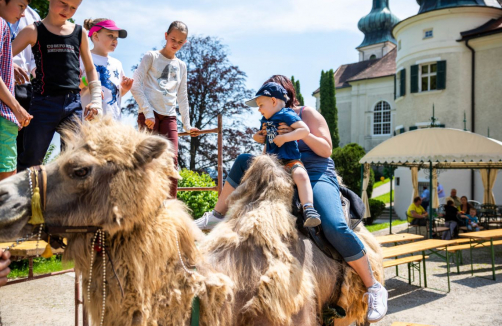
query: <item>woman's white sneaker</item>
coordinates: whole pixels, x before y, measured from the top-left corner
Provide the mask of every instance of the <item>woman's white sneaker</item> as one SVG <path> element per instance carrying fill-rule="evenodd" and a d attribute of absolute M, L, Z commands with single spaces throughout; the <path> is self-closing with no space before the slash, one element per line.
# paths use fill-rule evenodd
<path fill-rule="evenodd" d="M 210 230 L 214 228 L 217 224 L 223 221 L 223 219 L 215 216 L 212 211 L 211 212 L 207 212 L 201 217 L 195 221 L 195 223 L 199 229 L 204 230 Z"/>
<path fill-rule="evenodd" d="M 372 287 L 368 288 L 368 292 L 364 295 L 368 297 L 368 306 L 367 321 L 370 323 L 374 323 L 380 321 L 386 315 L 387 311 L 387 307 L 388 293 L 386 289 L 377 281 Z"/>

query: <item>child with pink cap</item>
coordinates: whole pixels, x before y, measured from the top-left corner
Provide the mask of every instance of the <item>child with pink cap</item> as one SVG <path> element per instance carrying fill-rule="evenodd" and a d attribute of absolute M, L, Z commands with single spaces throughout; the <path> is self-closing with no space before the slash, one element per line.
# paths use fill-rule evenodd
<path fill-rule="evenodd" d="M 127 38 L 127 31 L 116 26 L 115 21 L 105 18 L 98 18 L 96 19 L 85 19 L 83 26 L 89 31 L 88 35 L 94 46 L 91 52 L 92 59 L 97 71 L 101 84 L 103 95 L 103 99 L 102 103 L 103 109 L 103 114 L 110 115 L 116 120 L 120 120 L 121 116 L 121 102 L 122 98 L 131 88 L 134 80 L 125 76 L 121 62 L 115 58 L 109 56 L 109 53 L 114 52 L 118 43 L 118 38 Z M 90 94 L 85 73 L 83 73 L 82 80 L 80 84 L 82 106 L 86 106 L 91 100 Z M 83 63 L 81 60 L 81 70 L 84 70 Z"/>

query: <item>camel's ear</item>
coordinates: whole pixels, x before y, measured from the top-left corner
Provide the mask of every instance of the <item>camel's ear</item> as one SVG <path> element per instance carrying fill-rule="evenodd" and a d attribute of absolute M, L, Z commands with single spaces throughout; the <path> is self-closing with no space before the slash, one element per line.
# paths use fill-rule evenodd
<path fill-rule="evenodd" d="M 142 166 L 161 156 L 164 151 L 168 148 L 168 141 L 160 137 L 154 136 L 150 136 L 144 140 L 138 145 L 134 154 L 134 158 L 135 158 L 138 165 Z"/>

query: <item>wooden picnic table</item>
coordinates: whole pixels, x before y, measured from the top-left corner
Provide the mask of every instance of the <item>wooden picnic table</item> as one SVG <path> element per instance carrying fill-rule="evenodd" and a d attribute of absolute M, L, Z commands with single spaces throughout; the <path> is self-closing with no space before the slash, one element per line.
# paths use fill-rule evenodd
<path fill-rule="evenodd" d="M 395 234 L 380 236 L 376 237 L 377 241 L 381 244 L 395 243 L 400 242 L 409 241 L 420 240 L 424 238 L 424 236 L 416 234 L 407 233 L 404 233 L 400 234 Z"/>
<path fill-rule="evenodd" d="M 473 263 L 472 258 L 472 249 L 478 246 L 485 246 L 484 243 L 486 240 L 490 240 L 491 257 L 492 265 L 492 279 L 496 281 L 495 268 L 495 259 L 493 239 L 498 238 L 502 238 L 502 229 L 495 229 L 491 230 L 481 231 L 465 233 L 459 235 L 460 237 L 469 238 L 470 240 L 470 247 L 471 269 L 471 275 L 474 275 Z"/>
<path fill-rule="evenodd" d="M 404 255 L 412 254 L 417 252 L 421 252 L 423 260 L 424 282 L 424 287 L 427 287 L 426 270 L 426 251 L 430 251 L 430 254 L 434 254 L 444 259 L 448 262 L 449 260 L 447 246 L 454 245 L 459 242 L 455 240 L 448 240 L 428 239 L 426 240 L 418 241 L 410 243 L 399 245 L 392 247 L 383 247 L 383 258 L 385 259 L 392 258 Z M 450 271 L 449 264 L 446 264 L 447 270 L 447 274 L 448 292 L 450 292 L 450 276 L 449 278 Z M 445 248 L 446 255 L 445 257 L 438 253 L 439 249 L 437 248 Z"/>
<path fill-rule="evenodd" d="M 33 259 L 44 252 L 47 242 L 40 240 L 37 249 L 37 241 L 28 241 L 21 243 L 10 249 L 11 257 L 25 258 L 29 260 L 29 274 L 27 278 L 10 281 L 5 285 L 10 285 L 51 276 L 59 275 L 70 272 L 74 272 L 74 269 L 65 270 L 36 276 L 33 275 Z M 80 286 L 79 277 L 76 272 L 75 279 L 75 326 L 79 325 L 78 315 L 79 310 L 78 307 L 81 303 L 83 306 L 83 300 L 80 299 Z M 82 311 L 83 319 L 83 324 L 84 326 L 88 325 L 88 321 L 87 314 L 84 307 Z M 61 248 L 57 249 L 51 248 L 54 255 L 58 255 L 63 254 L 64 250 Z M 4 249 L 12 245 L 13 242 L 8 242 L 0 243 L 0 249 Z"/>

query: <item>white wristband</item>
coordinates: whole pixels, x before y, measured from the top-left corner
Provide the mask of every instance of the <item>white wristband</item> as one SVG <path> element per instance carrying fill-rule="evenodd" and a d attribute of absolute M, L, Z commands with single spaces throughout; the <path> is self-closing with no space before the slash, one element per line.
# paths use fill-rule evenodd
<path fill-rule="evenodd" d="M 98 113 L 95 115 L 93 120 L 98 120 L 102 117 L 103 113 L 102 106 L 102 90 L 100 81 L 92 81 L 90 82 L 89 83 L 89 89 L 91 97 L 91 101 L 90 106 L 92 108 L 97 109 Z"/>

